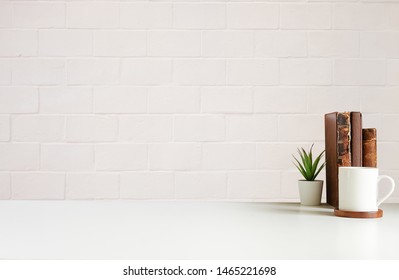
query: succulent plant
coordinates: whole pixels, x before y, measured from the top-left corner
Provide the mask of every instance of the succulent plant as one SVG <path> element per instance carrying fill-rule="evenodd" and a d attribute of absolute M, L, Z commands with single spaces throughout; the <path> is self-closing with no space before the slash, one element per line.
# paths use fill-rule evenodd
<path fill-rule="evenodd" d="M 313 157 L 312 150 L 314 145 L 313 143 L 309 150 L 309 152 L 306 152 L 303 148 L 297 149 L 300 156 L 300 160 L 299 160 L 293 155 L 294 160 L 295 160 L 294 164 L 303 176 L 306 181 L 314 181 L 320 172 L 324 167 L 326 163 L 325 162 L 321 162 L 321 160 L 324 155 L 325 151 L 322 151 L 313 161 Z"/>

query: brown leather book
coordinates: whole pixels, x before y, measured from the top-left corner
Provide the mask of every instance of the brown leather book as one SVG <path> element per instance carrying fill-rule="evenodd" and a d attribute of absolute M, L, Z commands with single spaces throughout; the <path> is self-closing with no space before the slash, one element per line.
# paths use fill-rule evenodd
<path fill-rule="evenodd" d="M 367 128 L 362 130 L 363 138 L 363 166 L 366 167 L 377 167 L 377 132 L 375 128 Z"/>
<path fill-rule="evenodd" d="M 337 112 L 333 112 L 325 115 L 325 146 L 326 168 L 326 181 L 327 203 L 338 209 L 338 166 L 351 166 L 351 123 L 350 112 L 345 112 L 341 113 Z"/>
<path fill-rule="evenodd" d="M 352 160 L 351 152 L 351 123 L 350 112 L 345 112 L 341 113 L 337 113 L 337 162 L 338 166 L 351 166 L 351 158 Z"/>
<path fill-rule="evenodd" d="M 361 167 L 362 165 L 362 114 L 359 112 L 351 112 L 351 166 L 356 166 Z"/>

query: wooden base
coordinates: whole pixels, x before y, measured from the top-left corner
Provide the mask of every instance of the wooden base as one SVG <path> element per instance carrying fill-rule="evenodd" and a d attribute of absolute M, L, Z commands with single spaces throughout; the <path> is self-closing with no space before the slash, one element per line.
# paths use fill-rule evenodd
<path fill-rule="evenodd" d="M 334 215 L 339 217 L 356 218 L 381 218 L 383 215 L 383 211 L 380 209 L 377 210 L 379 211 L 361 212 L 347 211 L 336 209 L 334 209 Z"/>

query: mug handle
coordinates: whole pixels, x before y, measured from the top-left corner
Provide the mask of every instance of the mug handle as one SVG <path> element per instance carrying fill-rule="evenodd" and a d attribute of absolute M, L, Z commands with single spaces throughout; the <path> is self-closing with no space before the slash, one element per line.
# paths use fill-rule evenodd
<path fill-rule="evenodd" d="M 393 179 L 389 176 L 385 175 L 382 175 L 377 178 L 377 183 L 378 185 L 380 181 L 385 178 L 386 179 L 388 179 L 391 183 L 391 188 L 389 192 L 382 198 L 377 201 L 377 207 L 390 196 L 393 192 L 395 188 L 395 183 Z"/>

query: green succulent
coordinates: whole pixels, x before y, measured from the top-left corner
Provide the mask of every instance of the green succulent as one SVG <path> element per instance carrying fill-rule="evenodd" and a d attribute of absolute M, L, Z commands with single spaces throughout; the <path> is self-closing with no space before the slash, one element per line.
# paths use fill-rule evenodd
<path fill-rule="evenodd" d="M 303 148 L 299 149 L 298 147 L 298 153 L 300 156 L 301 161 L 299 161 L 293 154 L 293 157 L 295 160 L 294 164 L 303 176 L 305 180 L 310 181 L 314 181 L 320 172 L 324 167 L 326 163 L 325 164 L 325 160 L 322 164 L 320 161 L 321 159 L 324 155 L 325 151 L 323 151 L 313 160 L 312 150 L 314 145 L 313 143 L 308 153 Z"/>

